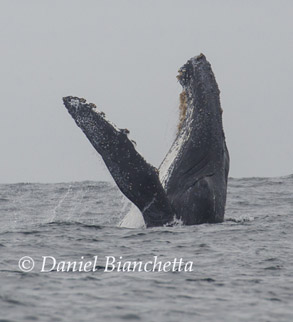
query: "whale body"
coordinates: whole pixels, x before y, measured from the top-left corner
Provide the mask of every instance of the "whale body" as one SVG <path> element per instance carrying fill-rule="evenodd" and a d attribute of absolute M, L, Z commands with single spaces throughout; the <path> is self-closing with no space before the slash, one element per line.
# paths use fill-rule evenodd
<path fill-rule="evenodd" d="M 122 222 L 120 226 L 129 226 L 144 225 L 148 227 L 171 225 L 179 221 L 186 225 L 223 222 L 224 218 L 229 167 L 229 155 L 225 140 L 222 121 L 222 110 L 219 96 L 220 92 L 210 65 L 203 54 L 189 59 L 180 69 L 177 77 L 183 89 L 180 95 L 180 120 L 176 137 L 171 147 L 158 170 L 150 164 L 136 151 L 134 143 L 128 139 L 128 129 L 121 130 L 105 118 L 105 114 L 99 111 L 93 103 L 87 103 L 85 99 L 69 96 L 63 98 L 64 105 L 75 121 L 85 134 L 93 146 L 103 159 L 117 185 L 122 192 L 133 204 L 131 211 Z"/>

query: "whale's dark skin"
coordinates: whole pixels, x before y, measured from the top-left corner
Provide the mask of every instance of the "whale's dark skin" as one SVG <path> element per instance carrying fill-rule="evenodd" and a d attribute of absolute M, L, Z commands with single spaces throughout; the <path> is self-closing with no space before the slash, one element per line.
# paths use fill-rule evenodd
<path fill-rule="evenodd" d="M 159 179 L 157 170 L 145 161 L 141 155 L 136 151 L 133 144 L 128 138 L 124 130 L 118 130 L 112 124 L 105 120 L 104 114 L 96 112 L 92 105 L 85 103 L 84 100 L 76 97 L 65 97 L 63 100 L 66 107 L 71 115 L 90 141 L 97 152 L 99 152 L 117 185 L 124 195 L 138 207 L 142 213 L 145 221 L 148 227 L 161 226 L 173 220 L 174 212 Z"/>
<path fill-rule="evenodd" d="M 174 143 L 182 137 L 189 136 L 182 145 L 174 164 L 173 170 L 165 184 L 165 189 L 168 197 L 175 212 L 186 225 L 206 223 L 214 223 L 223 221 L 226 201 L 227 181 L 229 169 L 229 156 L 225 141 L 222 123 L 222 111 L 219 96 L 220 92 L 210 65 L 203 54 L 199 56 L 191 59 L 179 70 L 178 79 L 183 88 L 186 98 L 187 115 L 177 136 Z"/>
<path fill-rule="evenodd" d="M 89 104 L 83 99 L 71 96 L 63 98 L 65 106 L 77 124 L 85 134 L 93 146 L 102 157 L 113 178 L 124 195 L 140 209 L 147 227 L 161 226 L 171 224 L 175 218 L 180 219 L 186 225 L 221 222 L 224 218 L 229 167 L 229 156 L 225 141 L 222 123 L 222 110 L 220 105 L 219 90 L 212 70 L 204 55 L 202 54 L 189 60 L 179 71 L 178 79 L 183 88 L 185 99 L 185 113 L 176 138 L 170 150 L 160 168 L 164 168 L 165 174 L 160 180 L 158 170 L 146 162 L 142 156 L 136 151 L 134 146 L 127 136 L 128 130 L 119 130 L 104 118 L 104 113 L 98 111 L 94 104 Z M 176 151 L 175 157 L 169 162 L 167 157 Z"/>

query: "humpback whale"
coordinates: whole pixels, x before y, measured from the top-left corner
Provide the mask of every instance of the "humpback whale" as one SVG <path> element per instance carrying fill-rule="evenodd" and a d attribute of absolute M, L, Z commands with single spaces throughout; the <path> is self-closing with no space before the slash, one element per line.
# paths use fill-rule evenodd
<path fill-rule="evenodd" d="M 62 99 L 68 111 L 96 150 L 100 154 L 118 187 L 121 191 L 134 205 L 134 209 L 142 215 L 146 227 L 170 225 L 179 220 L 186 225 L 192 225 L 206 223 L 218 223 L 223 221 L 225 209 L 229 166 L 229 155 L 225 140 L 222 122 L 222 110 L 220 102 L 220 92 L 209 62 L 204 55 L 200 55 L 192 58 L 179 69 L 178 79 L 182 87 L 182 92 L 180 96 L 180 118 L 176 138 L 158 170 L 150 164 L 136 151 L 134 142 L 128 139 L 128 129 L 119 129 L 106 118 L 104 113 L 98 110 L 96 106 L 82 98 L 69 96 Z"/>

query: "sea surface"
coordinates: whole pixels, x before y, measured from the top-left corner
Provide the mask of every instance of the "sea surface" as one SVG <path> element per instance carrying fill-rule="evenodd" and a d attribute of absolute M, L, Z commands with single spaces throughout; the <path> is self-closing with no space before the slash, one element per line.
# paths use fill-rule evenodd
<path fill-rule="evenodd" d="M 129 209 L 129 204 L 113 183 L 99 182 L 83 182 L 48 184 L 35 184 L 25 183 L 0 185 L 0 321 L 188 321 L 293 321 L 293 175 L 279 178 L 259 178 L 229 179 L 229 185 L 225 221 L 220 224 L 206 224 L 195 226 L 180 226 L 145 229 L 131 229 L 121 228 L 117 225 Z M 193 271 L 179 271 L 161 272 L 117 271 L 105 272 L 106 258 L 112 256 L 117 260 L 146 262 L 154 260 L 155 255 L 162 263 L 182 258 L 184 262 L 193 261 Z M 90 271 L 62 271 L 62 262 L 91 262 L 95 256 L 99 256 Z M 20 262 L 25 255 L 34 260 L 34 268 L 26 273 L 20 269 L 31 269 L 29 261 Z M 45 264 L 47 271 L 42 272 L 43 256 L 52 256 Z M 59 263 L 59 270 L 54 263 L 52 257 Z"/>

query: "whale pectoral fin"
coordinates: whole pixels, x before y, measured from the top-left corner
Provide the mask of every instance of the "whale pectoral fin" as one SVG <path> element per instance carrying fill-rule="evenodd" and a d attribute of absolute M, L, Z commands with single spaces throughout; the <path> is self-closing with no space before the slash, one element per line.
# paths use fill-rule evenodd
<path fill-rule="evenodd" d="M 222 110 L 220 102 L 220 92 L 210 64 L 202 54 L 190 59 L 179 71 L 178 79 L 183 88 L 180 98 L 180 120 L 176 138 L 160 167 L 160 176 L 168 197 L 176 214 L 181 218 L 185 224 L 191 224 L 222 221 L 224 217 L 229 167 L 229 155 L 225 140 L 222 121 Z"/>
<path fill-rule="evenodd" d="M 87 104 L 84 99 L 69 96 L 62 99 L 65 106 L 79 127 L 80 127 L 96 150 L 102 157 L 113 178 L 124 195 L 138 207 L 142 213 L 147 227 L 157 226 L 161 226 L 170 222 L 173 220 L 173 210 L 159 179 L 157 170 L 152 165 L 148 164 L 140 154 L 136 151 L 134 146 L 127 136 L 129 130 L 120 130 L 111 123 L 105 119 L 105 114 L 98 111 L 94 104 Z"/>

